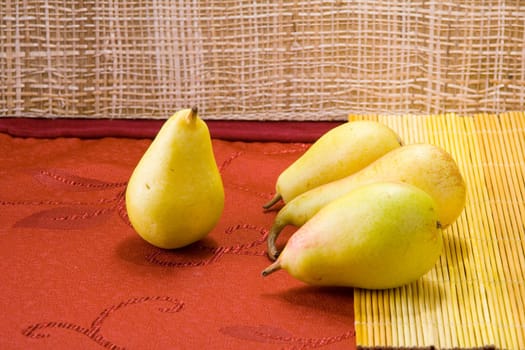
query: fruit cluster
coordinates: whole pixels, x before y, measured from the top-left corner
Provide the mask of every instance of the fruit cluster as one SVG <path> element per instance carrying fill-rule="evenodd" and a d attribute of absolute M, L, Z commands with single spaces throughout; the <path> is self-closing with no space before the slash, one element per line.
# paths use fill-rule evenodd
<path fill-rule="evenodd" d="M 274 261 L 262 274 L 267 275 L 279 269 L 285 269 L 293 276 L 307 283 L 320 285 L 349 286 L 365 288 L 388 288 L 400 286 L 417 279 L 433 267 L 442 250 L 443 242 L 441 230 L 455 221 L 465 206 L 466 192 L 465 183 L 454 159 L 444 149 L 428 144 L 403 145 L 399 136 L 384 124 L 372 121 L 355 121 L 345 123 L 325 133 L 298 159 L 279 175 L 276 185 L 276 196 L 263 207 L 267 210 L 281 200 L 285 205 L 279 210 L 267 239 L 269 258 Z M 180 110 L 166 121 L 132 173 L 126 189 L 126 210 L 132 226 L 143 239 L 160 248 L 171 249 L 183 247 L 203 238 L 214 228 L 222 214 L 224 206 L 224 187 L 214 157 L 209 131 L 205 122 L 199 118 L 197 108 Z M 287 224 L 299 227 L 280 253 L 276 246 L 276 239 Z"/>
<path fill-rule="evenodd" d="M 384 124 L 372 121 L 352 121 L 341 125 L 325 133 L 298 159 L 280 174 L 276 183 L 276 196 L 263 207 L 267 210 L 281 200 L 285 204 L 278 212 L 268 237 L 268 255 L 274 262 L 262 272 L 264 276 L 282 268 L 299 280 L 316 285 L 347 286 L 371 289 L 394 288 L 417 280 L 434 266 L 441 253 L 443 244 L 442 231 L 456 220 L 465 206 L 466 196 L 465 182 L 453 157 L 440 147 L 430 144 L 417 144 L 403 145 L 398 135 Z M 276 239 L 287 224 L 299 227 L 280 253 L 276 246 Z"/>

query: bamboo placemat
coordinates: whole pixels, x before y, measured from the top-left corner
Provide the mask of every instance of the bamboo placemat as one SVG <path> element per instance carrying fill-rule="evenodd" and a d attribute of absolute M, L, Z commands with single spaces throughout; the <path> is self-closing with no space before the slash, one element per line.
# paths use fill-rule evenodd
<path fill-rule="evenodd" d="M 396 289 L 380 291 L 355 290 L 356 339 L 359 348 L 434 348 L 441 349 L 494 347 L 498 349 L 525 349 L 525 119 L 525 114 L 521 112 L 497 114 L 482 114 L 466 117 L 453 114 L 421 116 L 370 116 L 389 125 L 399 132 L 407 143 L 427 142 L 442 146 L 453 155 L 464 175 L 468 187 L 467 206 L 457 222 L 444 231 L 444 251 L 435 268 L 415 283 Z M 363 118 L 351 115 L 350 120 Z"/>

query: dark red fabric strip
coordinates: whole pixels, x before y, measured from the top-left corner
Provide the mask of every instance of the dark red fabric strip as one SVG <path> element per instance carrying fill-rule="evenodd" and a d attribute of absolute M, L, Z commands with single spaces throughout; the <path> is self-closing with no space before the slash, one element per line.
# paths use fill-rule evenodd
<path fill-rule="evenodd" d="M 22 118 L 6 117 L 0 119 L 0 132 L 20 137 L 48 138 L 67 137 L 92 138 L 113 137 L 144 138 L 153 138 L 165 120 L 115 119 L 82 119 L 60 118 L 56 119 L 38 118 Z M 212 137 L 217 139 L 245 141 L 275 142 L 312 142 L 331 129 L 344 122 L 338 121 L 309 122 L 305 121 L 298 122 L 292 121 L 230 121 L 206 120 Z"/>

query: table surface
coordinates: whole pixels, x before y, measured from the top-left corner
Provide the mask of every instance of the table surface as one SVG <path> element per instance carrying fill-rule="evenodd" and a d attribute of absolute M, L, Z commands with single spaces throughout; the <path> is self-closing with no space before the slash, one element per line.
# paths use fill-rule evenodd
<path fill-rule="evenodd" d="M 1 349 L 111 348 L 186 349 L 205 348 L 256 349 L 410 349 L 525 349 L 525 214 L 525 113 L 511 112 L 463 117 L 453 114 L 429 116 L 349 116 L 349 120 L 368 119 L 382 121 L 398 132 L 406 144 L 424 142 L 441 146 L 453 155 L 465 178 L 468 192 L 465 210 L 455 223 L 444 231 L 444 250 L 434 269 L 413 284 L 381 292 L 347 288 L 318 288 L 305 285 L 282 271 L 262 279 L 261 272 L 269 263 L 265 255 L 265 239 L 277 211 L 262 211 L 262 205 L 273 196 L 276 176 L 304 152 L 314 140 L 334 124 L 210 122 L 214 150 L 225 188 L 226 204 L 222 218 L 207 238 L 184 249 L 168 251 L 153 247 L 142 240 L 129 225 L 124 204 L 124 192 L 128 178 L 161 124 L 138 122 L 0 119 L 0 265 Z M 282 245 L 295 229 L 289 226 L 280 239 Z"/>
<path fill-rule="evenodd" d="M 152 140 L 115 137 L 84 139 L 70 137 L 40 138 L 16 137 L 3 133 L 0 137 L 0 256 L 1 311 L 0 349 L 96 348 L 159 349 L 173 348 L 182 349 L 234 349 L 321 348 L 326 349 L 355 348 L 353 293 L 352 288 L 318 288 L 308 286 L 292 278 L 284 271 L 262 278 L 261 271 L 270 263 L 265 254 L 265 239 L 276 213 L 263 211 L 261 206 L 274 194 L 274 183 L 279 173 L 308 148 L 309 143 L 243 142 L 213 139 L 214 150 L 225 188 L 225 209 L 220 221 L 208 237 L 188 247 L 176 250 L 161 250 L 143 241 L 130 226 L 125 211 L 124 192 L 130 173 Z M 293 227 L 283 233 L 283 241 L 293 232 Z"/>

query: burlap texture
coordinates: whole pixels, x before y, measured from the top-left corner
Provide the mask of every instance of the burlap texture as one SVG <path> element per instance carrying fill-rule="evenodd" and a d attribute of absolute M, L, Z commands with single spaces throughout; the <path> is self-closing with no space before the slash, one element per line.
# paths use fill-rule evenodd
<path fill-rule="evenodd" d="M 164 118 L 180 108 L 198 104 L 203 117 L 210 119 L 285 120 L 344 120 L 349 113 L 358 114 L 378 113 L 389 114 L 456 112 L 462 114 L 522 110 L 525 96 L 525 5 L 520 1 L 485 0 L 457 1 L 375 1 L 371 0 L 345 1 L 228 0 L 222 1 L 196 0 L 75 0 L 4 0 L 0 10 L 0 116 L 119 118 Z"/>

